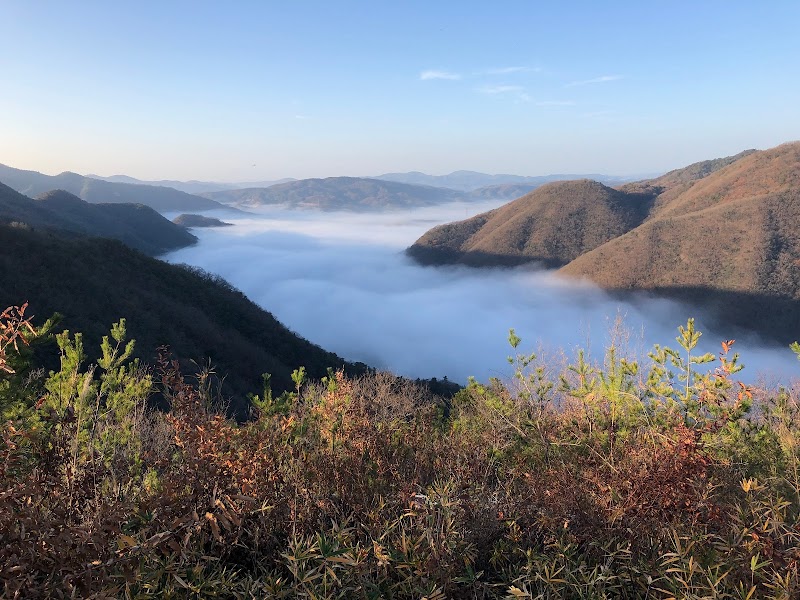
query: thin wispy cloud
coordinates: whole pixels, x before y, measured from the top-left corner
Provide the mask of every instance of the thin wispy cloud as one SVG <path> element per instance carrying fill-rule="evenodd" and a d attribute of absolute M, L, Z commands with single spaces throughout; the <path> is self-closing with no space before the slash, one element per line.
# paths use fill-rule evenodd
<path fill-rule="evenodd" d="M 446 71 L 436 70 L 427 70 L 420 73 L 420 80 L 457 80 L 461 79 L 461 74 Z"/>
<path fill-rule="evenodd" d="M 295 119 L 300 120 L 307 120 L 311 118 L 310 116 L 302 114 L 296 114 L 294 117 Z"/>
<path fill-rule="evenodd" d="M 524 88 L 520 86 L 514 85 L 498 85 L 496 86 L 485 86 L 477 89 L 478 92 L 491 95 L 503 94 L 520 92 L 524 90 Z"/>
<path fill-rule="evenodd" d="M 514 85 L 496 85 L 494 86 L 484 86 L 476 89 L 477 92 L 483 94 L 493 96 L 506 96 L 511 97 L 520 102 L 528 102 L 532 99 L 522 86 Z"/>
<path fill-rule="evenodd" d="M 587 85 L 615 81 L 623 79 L 623 76 L 619 75 L 604 75 L 602 76 L 585 80 L 574 81 L 567 84 L 565 87 L 571 87 Z"/>
<path fill-rule="evenodd" d="M 544 101 L 537 101 L 535 106 L 546 107 L 558 107 L 575 106 L 577 102 L 569 100 L 548 100 Z"/>
<path fill-rule="evenodd" d="M 516 73 L 531 72 L 540 72 L 542 69 L 538 67 L 516 66 L 509 66 L 511 67 L 506 67 L 489 69 L 482 73 L 490 75 L 503 75 Z"/>

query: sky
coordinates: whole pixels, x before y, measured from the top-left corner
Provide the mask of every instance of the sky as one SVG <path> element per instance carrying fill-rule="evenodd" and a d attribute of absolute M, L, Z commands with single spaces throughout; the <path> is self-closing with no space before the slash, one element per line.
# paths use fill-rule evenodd
<path fill-rule="evenodd" d="M 138 0 L 134 2 L 0 0 L 0 164 L 55 174 L 66 170 L 103 175 L 125 174 L 144 179 L 242 181 L 346 175 L 362 176 L 414 169 L 437 175 L 461 169 L 527 175 L 556 173 L 653 174 L 702 160 L 800 139 L 799 1 L 518 2 L 246 1 L 230 3 Z"/>

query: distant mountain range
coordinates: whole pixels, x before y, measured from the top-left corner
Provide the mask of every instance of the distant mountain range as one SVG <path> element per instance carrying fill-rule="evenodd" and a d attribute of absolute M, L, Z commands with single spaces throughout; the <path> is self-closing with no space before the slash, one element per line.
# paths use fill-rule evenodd
<path fill-rule="evenodd" d="M 482 188 L 492 188 L 498 186 L 518 185 L 524 189 L 523 193 L 553 181 L 589 178 L 611 185 L 615 185 L 640 179 L 636 177 L 626 177 L 594 174 L 586 175 L 555 174 L 542 176 L 523 176 L 507 174 L 489 174 L 463 170 L 444 175 L 429 175 L 421 172 L 389 173 L 377 176 L 359 177 L 355 179 L 375 179 L 415 185 L 446 188 L 463 192 L 473 192 Z M 267 181 L 241 182 L 225 182 L 161 180 L 151 181 L 141 180 L 125 175 L 117 175 L 106 177 L 91 174 L 86 177 L 107 182 L 169 187 L 192 194 L 205 195 L 215 192 L 261 188 L 297 181 L 309 181 L 289 178 Z M 330 179 L 337 178 L 312 178 L 309 180 Z"/>
<path fill-rule="evenodd" d="M 279 184 L 268 187 L 214 192 L 203 194 L 207 198 L 244 207 L 278 205 L 294 209 L 346 210 L 361 211 L 420 207 L 461 200 L 465 197 L 462 192 L 429 186 L 421 186 L 374 179 L 347 177 L 333 177 L 324 179 L 306 179 Z"/>
<path fill-rule="evenodd" d="M 63 190 L 50 191 L 33 200 L 0 183 L 0 223 L 13 224 L 30 228 L 45 229 L 116 239 L 147 254 L 155 255 L 196 243 L 197 239 L 182 226 L 172 223 L 152 208 L 139 204 L 91 204 Z"/>
<path fill-rule="evenodd" d="M 264 187 L 296 180 L 292 178 L 285 178 L 277 180 L 267 181 L 241 182 L 236 183 L 230 182 L 213 182 L 192 180 L 188 181 L 168 180 L 161 180 L 151 181 L 141 180 L 124 175 L 117 175 L 105 177 L 91 174 L 86 177 L 116 183 L 124 183 L 138 185 L 144 185 L 164 187 L 170 187 L 191 194 L 201 194 L 205 192 L 210 192 L 234 189 Z"/>
<path fill-rule="evenodd" d="M 394 173 L 388 173 L 374 177 L 376 179 L 412 184 L 448 188 L 456 190 L 470 192 L 490 186 L 516 184 L 537 187 L 555 181 L 581 179 L 593 179 L 611 185 L 615 185 L 636 179 L 631 177 L 623 177 L 594 174 L 586 175 L 555 174 L 542 176 L 524 176 L 505 174 L 487 174 L 478 172 L 461 170 L 453 172 L 447 175 L 430 175 L 420 172 Z"/>
<path fill-rule="evenodd" d="M 263 188 L 238 189 L 204 193 L 204 197 L 223 203 L 241 207 L 278 206 L 294 209 L 365 211 L 375 211 L 412 208 L 454 202 L 467 202 L 479 200 L 510 200 L 521 196 L 538 187 L 538 184 L 500 184 L 487 186 L 470 191 L 464 191 L 428 185 L 411 184 L 370 178 L 333 177 L 322 179 L 310 179 L 296 180 Z"/>
<path fill-rule="evenodd" d="M 147 205 L 159 211 L 197 212 L 234 206 L 249 207 L 278 205 L 292 209 L 371 211 L 429 206 L 447 202 L 497 199 L 508 200 L 519 197 L 548 182 L 573 177 L 568 175 L 553 175 L 533 177 L 510 175 L 492 175 L 468 171 L 457 171 L 449 175 L 435 176 L 417 172 L 387 174 L 376 177 L 337 177 L 296 180 L 290 178 L 272 181 L 228 183 L 220 182 L 163 180 L 146 181 L 123 175 L 105 177 L 65 172 L 55 176 L 0 165 L 0 181 L 27 196 L 36 196 L 55 189 L 65 190 L 91 203 L 134 203 Z M 619 183 L 631 179 L 597 175 L 598 180 L 608 183 Z"/>
<path fill-rule="evenodd" d="M 159 211 L 172 211 L 193 212 L 226 208 L 212 200 L 180 191 L 171 187 L 164 187 L 104 181 L 69 172 L 65 172 L 55 176 L 48 176 L 35 171 L 20 170 L 0 164 L 0 182 L 27 196 L 33 197 L 57 189 L 64 190 L 90 203 L 127 203 L 142 204 Z"/>
<path fill-rule="evenodd" d="M 476 266 L 508 266 L 532 261 L 559 268 L 564 275 L 590 279 L 607 289 L 621 291 L 641 290 L 686 300 L 711 308 L 720 320 L 760 331 L 783 342 L 800 336 L 800 141 L 764 151 L 746 151 L 734 156 L 697 163 L 653 179 L 623 185 L 615 189 L 587 180 L 548 184 L 500 208 L 460 222 L 439 226 L 426 233 L 408 249 L 408 255 L 425 264 L 461 263 Z"/>

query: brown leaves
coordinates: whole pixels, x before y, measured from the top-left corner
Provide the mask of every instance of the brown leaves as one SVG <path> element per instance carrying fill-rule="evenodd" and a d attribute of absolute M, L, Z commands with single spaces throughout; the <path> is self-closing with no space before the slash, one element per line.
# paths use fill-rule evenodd
<path fill-rule="evenodd" d="M 13 348 L 17 352 L 19 352 L 19 342 L 26 345 L 29 343 L 26 335 L 35 335 L 35 330 L 32 325 L 31 318 L 25 318 L 25 312 L 29 304 L 27 302 L 20 306 L 12 306 L 5 309 L 0 315 L 0 371 L 10 374 L 14 374 L 14 369 L 8 364 L 8 354 L 9 348 Z"/>

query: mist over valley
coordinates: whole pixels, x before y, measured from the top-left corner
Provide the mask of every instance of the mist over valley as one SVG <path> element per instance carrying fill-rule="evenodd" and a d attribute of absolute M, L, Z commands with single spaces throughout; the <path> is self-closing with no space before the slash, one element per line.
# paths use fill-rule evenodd
<path fill-rule="evenodd" d="M 166 261 L 190 264 L 223 277 L 299 335 L 345 358 L 414 378 L 446 377 L 463 385 L 470 375 L 484 381 L 491 377 L 508 378 L 512 373 L 506 358 L 513 353 L 506 338 L 510 327 L 524 340 L 520 350 L 540 354 L 547 361 L 573 360 L 578 348 L 588 348 L 591 360 L 602 360 L 604 349 L 614 339 L 632 355 L 644 359 L 654 344 L 674 346 L 677 327 L 693 316 L 703 334 L 702 350 L 718 354 L 720 341 L 735 337 L 725 328 L 711 329 L 702 308 L 638 293 L 627 300 L 608 294 L 589 281 L 564 278 L 537 265 L 485 270 L 456 265 L 433 267 L 419 266 L 403 251 L 433 226 L 466 218 L 504 205 L 502 200 L 448 203 L 432 207 L 371 213 L 303 211 L 277 208 L 252 209 L 250 216 L 212 212 L 235 226 L 222 229 L 192 230 L 199 239 L 198 244 L 167 254 Z M 788 381 L 796 369 L 796 360 L 786 347 L 760 342 L 755 334 L 737 339 L 734 349 L 742 354 L 744 380 L 753 381 L 763 375 L 769 380 Z"/>

